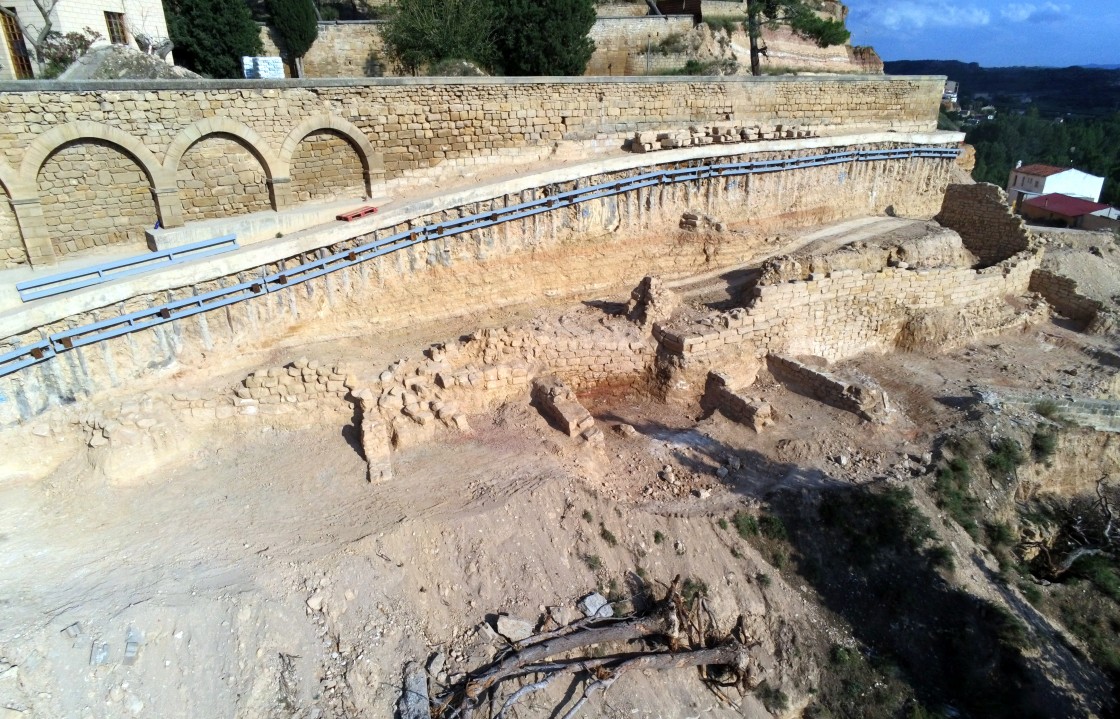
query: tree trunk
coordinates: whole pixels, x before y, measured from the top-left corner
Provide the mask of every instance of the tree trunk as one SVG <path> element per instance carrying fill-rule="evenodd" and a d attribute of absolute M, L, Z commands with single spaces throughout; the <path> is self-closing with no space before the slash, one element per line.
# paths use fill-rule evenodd
<path fill-rule="evenodd" d="M 761 31 L 761 9 L 759 4 L 760 0 L 747 0 L 747 33 L 749 37 L 751 72 L 753 76 L 761 76 L 760 50 L 759 45 Z"/>

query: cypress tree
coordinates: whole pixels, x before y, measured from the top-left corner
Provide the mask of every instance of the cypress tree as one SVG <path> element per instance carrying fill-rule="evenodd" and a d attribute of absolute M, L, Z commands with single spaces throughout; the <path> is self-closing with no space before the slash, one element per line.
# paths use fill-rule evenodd
<path fill-rule="evenodd" d="M 593 0 L 496 0 L 503 17 L 495 38 L 501 66 L 506 75 L 537 76 L 582 75 L 596 47 L 588 34 L 596 19 L 596 14 Z"/>
<path fill-rule="evenodd" d="M 247 5 L 239 0 L 167 0 L 165 5 L 170 38 L 173 42 L 176 62 L 204 76 L 215 78 L 238 78 L 242 76 L 242 56 L 259 56 L 263 52 L 259 27 L 254 21 Z"/>
<path fill-rule="evenodd" d="M 293 75 L 298 76 L 303 75 L 298 63 L 316 40 L 318 31 L 318 18 L 311 0 L 268 0 L 267 4 L 271 20 L 270 24 L 278 39 L 281 50 L 293 71 Z"/>

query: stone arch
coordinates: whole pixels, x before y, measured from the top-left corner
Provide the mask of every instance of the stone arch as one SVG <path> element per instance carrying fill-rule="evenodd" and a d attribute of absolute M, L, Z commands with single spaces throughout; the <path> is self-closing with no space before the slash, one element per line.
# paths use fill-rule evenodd
<path fill-rule="evenodd" d="M 173 177 L 177 175 L 182 158 L 193 145 L 209 135 L 224 135 L 238 139 L 243 146 L 257 158 L 270 182 L 277 176 L 276 171 L 280 164 L 273 153 L 269 150 L 268 144 L 258 132 L 244 124 L 227 117 L 211 117 L 196 122 L 184 129 L 175 139 L 170 146 L 165 157 L 164 167 Z M 279 176 L 287 177 L 286 172 Z"/>
<path fill-rule="evenodd" d="M 97 138 L 82 137 L 59 145 L 40 163 L 34 177 L 45 230 L 56 256 L 79 252 L 97 246 L 116 244 L 145 245 L 145 230 L 154 226 L 159 217 L 150 170 L 118 143 Z"/>
<path fill-rule="evenodd" d="M 171 145 L 165 158 L 164 168 L 174 174 L 183 210 L 183 220 L 193 220 L 226 217 L 278 208 L 274 190 L 275 172 L 278 163 L 265 141 L 255 130 L 228 118 L 213 117 L 195 123 L 182 132 Z"/>
<path fill-rule="evenodd" d="M 115 128 L 91 121 L 76 121 L 53 129 L 38 136 L 29 146 L 21 164 L 19 175 L 23 182 L 33 185 L 43 164 L 63 146 L 86 141 L 98 141 L 115 146 L 133 159 L 146 176 L 151 187 L 156 191 L 174 187 L 174 174 L 166 172 L 156 158 L 140 140 L 129 134 Z"/>
<path fill-rule="evenodd" d="M 364 195 L 372 196 L 371 174 L 380 169 L 380 163 L 376 152 L 364 133 L 356 126 L 345 120 L 329 113 L 306 119 L 289 134 L 282 145 L 279 156 L 278 176 L 291 178 L 293 162 L 301 143 L 309 136 L 315 134 L 328 134 L 339 138 L 348 143 L 355 152 L 361 165 L 363 175 Z"/>

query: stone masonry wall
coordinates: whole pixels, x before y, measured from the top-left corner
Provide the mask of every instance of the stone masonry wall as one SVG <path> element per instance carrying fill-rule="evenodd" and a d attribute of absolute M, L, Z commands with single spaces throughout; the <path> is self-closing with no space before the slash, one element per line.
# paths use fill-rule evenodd
<path fill-rule="evenodd" d="M 37 178 L 45 220 L 56 254 L 65 255 L 97 246 L 126 243 L 144 246 L 144 230 L 153 226 L 157 217 L 148 179 L 134 161 L 114 147 L 101 143 L 83 143 L 65 146 L 46 160 Z"/>
<path fill-rule="evenodd" d="M 1029 290 L 1040 293 L 1051 306 L 1063 315 L 1071 319 L 1087 324 L 1091 323 L 1103 308 L 1103 303 L 1092 299 L 1077 292 L 1077 284 L 1074 280 L 1040 269 L 1032 273 Z"/>
<path fill-rule="evenodd" d="M 393 74 L 386 63 L 381 32 L 382 21 L 336 21 L 318 23 L 318 37 L 303 59 L 304 76 L 310 78 L 349 78 L 378 77 Z M 261 37 L 265 55 L 272 56 L 281 55 L 278 42 L 269 28 L 261 26 Z M 289 67 L 288 74 L 292 75 Z"/>
<path fill-rule="evenodd" d="M 310 135 L 300 142 L 293 156 L 291 174 L 294 199 L 300 202 L 349 198 L 361 198 L 366 194 L 361 161 L 356 151 L 344 138 L 335 133 L 324 131 Z"/>
<path fill-rule="evenodd" d="M 651 46 L 655 48 L 663 40 L 671 36 L 690 32 L 693 28 L 692 16 L 647 16 L 643 17 L 625 17 L 599 18 L 589 34 L 595 43 L 595 50 L 586 70 L 587 75 L 645 74 L 646 65 L 646 51 Z M 665 59 L 654 52 L 650 57 L 650 71 L 656 72 L 665 68 L 660 65 Z M 681 67 L 685 63 L 681 62 L 670 67 Z"/>
<path fill-rule="evenodd" d="M 52 84 L 41 90 L 28 82 L 0 88 L 0 180 L 26 217 L 19 222 L 31 261 L 50 262 L 52 240 L 61 252 L 79 248 L 79 233 L 60 212 L 49 213 L 45 227 L 37 215 L 36 201 L 44 207 L 76 198 L 72 180 L 82 186 L 79 209 L 99 215 L 96 229 L 135 238 L 155 223 L 148 207 L 156 197 L 158 217 L 164 227 L 179 227 L 185 220 L 208 215 L 196 202 L 197 195 L 185 199 L 177 181 L 199 146 L 217 137 L 234 138 L 262 162 L 265 182 L 274 180 L 273 209 L 285 209 L 295 202 L 288 188 L 292 156 L 305 136 L 327 130 L 342 134 L 363 159 L 372 182 L 406 179 L 415 182 L 465 167 L 536 161 L 550 154 L 557 143 L 579 144 L 588 153 L 616 149 L 637 131 L 684 129 L 690 125 L 729 121 L 739 125 L 796 125 L 821 135 L 875 131 L 934 131 L 942 84 L 939 78 L 863 77 L 651 78 L 638 80 L 481 78 L 471 80 L 384 80 L 377 83 L 261 81 L 234 83 L 206 81 L 174 85 Z M 262 200 L 260 177 L 243 165 L 229 191 L 230 206 L 245 210 Z M 65 144 L 65 161 L 46 159 Z M 127 181 L 124 189 L 103 185 L 103 176 L 112 182 Z M 135 180 L 138 167 L 148 186 Z M 81 171 L 72 165 L 84 153 Z"/>
<path fill-rule="evenodd" d="M 944 226 L 954 230 L 960 234 L 967 248 L 977 256 L 983 266 L 993 265 L 1029 248 L 1031 244 L 1031 235 L 1020 217 L 1016 216 L 1008 205 L 1006 193 L 1000 188 L 989 183 L 951 185 L 946 192 L 942 209 L 935 219 Z"/>
<path fill-rule="evenodd" d="M 231 139 L 219 136 L 212 136 L 194 144 L 183 157 L 177 177 L 177 181 L 183 205 L 183 216 L 186 221 L 232 216 L 266 210 L 271 207 L 265 174 L 260 163 L 246 147 Z"/>
<path fill-rule="evenodd" d="M 932 312 L 946 312 L 974 332 L 1002 328 L 1018 319 L 1019 312 L 1001 312 L 1006 297 L 1026 294 L 1032 272 L 1038 268 L 1039 256 L 1024 252 L 999 265 L 979 271 L 955 268 L 918 270 L 885 268 L 878 272 L 839 270 L 808 280 L 756 287 L 751 305 L 720 314 L 711 324 L 687 327 L 655 326 L 655 335 L 669 352 L 693 356 L 715 353 L 729 346 L 750 345 L 771 352 L 782 352 L 793 355 L 815 355 L 834 362 L 867 351 L 883 350 L 895 347 L 917 317 Z"/>

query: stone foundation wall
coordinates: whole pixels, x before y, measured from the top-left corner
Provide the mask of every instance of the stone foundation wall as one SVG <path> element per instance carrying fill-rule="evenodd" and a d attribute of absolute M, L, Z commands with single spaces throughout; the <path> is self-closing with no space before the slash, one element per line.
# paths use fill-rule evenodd
<path fill-rule="evenodd" d="M 55 252 L 61 256 L 104 245 L 129 243 L 142 247 L 145 241 L 144 230 L 153 226 L 157 217 L 148 179 L 140 167 L 117 148 L 101 143 L 83 143 L 65 146 L 47 159 L 38 176 L 38 189 L 42 204 L 43 216 Z"/>
<path fill-rule="evenodd" d="M 379 77 L 393 74 L 387 66 L 381 32 L 383 21 L 338 21 L 318 23 L 318 38 L 303 58 L 303 76 L 310 78 L 352 78 Z M 268 27 L 261 27 L 261 37 L 265 56 L 282 56 L 277 39 Z M 292 76 L 291 69 L 287 68 L 288 76 Z"/>
<path fill-rule="evenodd" d="M 1032 235 L 1020 217 L 1016 217 L 1008 204 L 1006 194 L 1000 187 L 987 183 L 969 185 L 959 184 L 951 185 L 946 192 L 941 212 L 934 218 L 941 224 L 959 233 L 970 251 L 977 256 L 983 266 L 993 265 L 1029 248 L 1032 243 Z"/>
<path fill-rule="evenodd" d="M 870 421 L 882 416 L 886 410 L 886 396 L 880 389 L 847 382 L 823 370 L 815 368 L 793 358 L 770 354 L 767 358 L 767 368 L 776 379 L 794 391 Z"/>
<path fill-rule="evenodd" d="M 294 199 L 299 202 L 332 200 L 364 197 L 366 192 L 363 170 L 360 157 L 347 140 L 336 133 L 324 131 L 307 136 L 298 146 L 292 160 L 291 176 Z"/>

